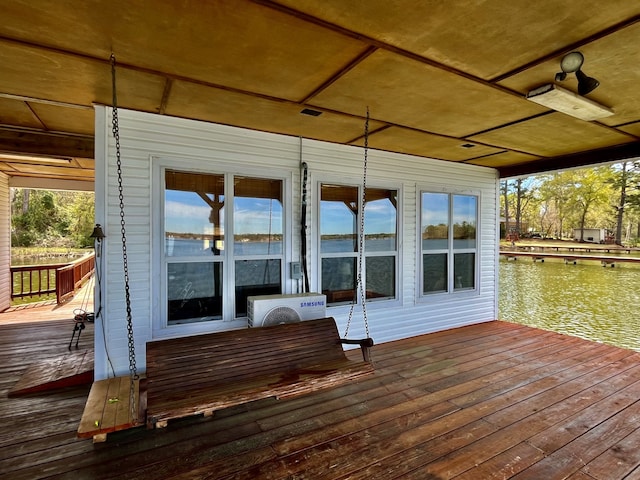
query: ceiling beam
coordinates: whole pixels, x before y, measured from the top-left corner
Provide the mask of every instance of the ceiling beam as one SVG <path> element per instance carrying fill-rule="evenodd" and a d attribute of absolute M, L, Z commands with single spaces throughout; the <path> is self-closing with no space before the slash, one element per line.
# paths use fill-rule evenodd
<path fill-rule="evenodd" d="M 94 140 L 92 137 L 48 132 L 43 132 L 24 130 L 12 128 L 0 127 L 0 152 L 30 155 L 37 155 L 61 157 L 87 158 L 94 159 Z"/>
<path fill-rule="evenodd" d="M 42 177 L 9 176 L 9 186 L 11 187 L 37 189 L 56 190 L 80 191 L 95 192 L 94 180 L 92 179 L 81 180 L 77 179 L 65 179 Z"/>
<path fill-rule="evenodd" d="M 636 142 L 584 152 L 561 156 L 543 159 L 516 165 L 497 168 L 501 178 L 519 177 L 538 174 L 551 171 L 556 171 L 574 168 L 585 167 L 592 165 L 624 161 L 636 158 L 640 158 L 640 140 Z"/>

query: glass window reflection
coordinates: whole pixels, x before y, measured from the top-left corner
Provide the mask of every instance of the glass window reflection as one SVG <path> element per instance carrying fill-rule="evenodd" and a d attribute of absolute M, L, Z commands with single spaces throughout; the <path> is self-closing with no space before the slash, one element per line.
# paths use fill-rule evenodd
<path fill-rule="evenodd" d="M 367 188 L 366 194 L 365 217 L 365 252 L 393 251 L 396 249 L 397 229 L 397 191 L 393 190 L 372 188 Z"/>
<path fill-rule="evenodd" d="M 239 255 L 259 255 L 280 254 L 283 250 L 283 220 L 282 181 L 275 179 L 265 179 L 245 177 L 234 177 L 234 254 Z"/>
<path fill-rule="evenodd" d="M 461 195 L 453 195 L 453 228 L 454 248 L 474 248 L 476 243 L 477 206 L 477 199 L 475 196 Z"/>
<path fill-rule="evenodd" d="M 454 256 L 454 289 L 458 290 L 465 289 L 470 289 L 474 288 L 475 280 L 475 253 L 456 253 Z"/>
<path fill-rule="evenodd" d="M 334 257 L 330 258 L 323 258 L 321 267 L 322 271 L 322 291 L 327 297 L 327 302 L 331 304 L 346 303 L 350 303 L 353 301 L 356 289 L 356 281 L 357 277 L 356 270 L 356 265 L 357 259 L 354 257 Z"/>
<path fill-rule="evenodd" d="M 224 248 L 224 177 L 220 175 L 199 175 L 183 172 L 167 171 L 165 175 L 164 222 L 165 248 L 165 255 L 170 257 L 191 256 L 204 256 L 219 255 Z"/>
<path fill-rule="evenodd" d="M 167 265 L 168 324 L 173 325 L 188 322 L 188 323 L 221 319 L 222 315 L 222 264 L 210 262 L 196 262 L 194 263 L 171 263 Z"/>
<path fill-rule="evenodd" d="M 396 284 L 396 268 L 394 256 L 371 256 L 366 259 L 366 298 L 373 301 L 380 300 L 391 299 L 395 298 Z"/>
<path fill-rule="evenodd" d="M 423 255 L 423 293 L 425 294 L 441 292 L 446 292 L 448 288 L 448 279 L 447 254 L 443 253 L 444 254 L 429 254 Z"/>
<path fill-rule="evenodd" d="M 322 184 L 321 189 L 320 217 L 321 222 L 320 227 L 321 253 L 357 252 L 357 239 L 358 203 L 358 188 L 353 186 Z"/>
<path fill-rule="evenodd" d="M 422 230 L 422 245 L 424 250 L 439 250 L 448 248 L 449 228 L 449 195 L 445 193 L 434 193 L 426 192 L 422 194 L 422 208 L 421 212 Z"/>

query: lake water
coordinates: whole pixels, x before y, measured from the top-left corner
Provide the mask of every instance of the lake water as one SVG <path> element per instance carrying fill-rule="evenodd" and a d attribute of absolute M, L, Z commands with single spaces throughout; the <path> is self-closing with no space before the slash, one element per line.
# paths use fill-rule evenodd
<path fill-rule="evenodd" d="M 637 311 L 640 304 L 640 264 L 619 263 L 614 267 L 603 267 L 597 262 L 587 262 L 565 265 L 562 260 L 554 261 L 547 260 L 542 263 L 523 258 L 512 262 L 501 257 L 499 268 L 499 318 L 505 320 L 559 332 L 640 351 L 640 316 Z"/>
<path fill-rule="evenodd" d="M 59 255 L 37 256 L 31 256 L 11 257 L 11 266 L 38 265 L 43 265 L 64 264 L 72 262 L 81 258 L 84 254 L 67 255 Z M 88 249 L 87 253 L 90 252 Z"/>

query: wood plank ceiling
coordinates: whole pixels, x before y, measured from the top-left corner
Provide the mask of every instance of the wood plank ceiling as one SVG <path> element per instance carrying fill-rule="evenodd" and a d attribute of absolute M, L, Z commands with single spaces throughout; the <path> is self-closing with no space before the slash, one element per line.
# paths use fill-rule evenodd
<path fill-rule="evenodd" d="M 413 0 L 346 2 L 339 0 L 142 0 L 138 1 L 32 0 L 3 0 L 0 9 L 0 170 L 10 175 L 83 180 L 93 179 L 93 104 L 111 104 L 110 56 L 113 51 L 118 61 L 118 102 L 121 107 L 345 144 L 362 145 L 365 109 L 371 109 L 370 146 L 377 149 L 497 168 L 506 177 L 640 156 L 640 3 L 623 0 L 540 0 L 534 4 L 524 0 L 431 1 Z M 602 83 L 588 97 L 613 109 L 616 114 L 598 121 L 583 121 L 525 100 L 528 90 L 553 81 L 563 55 L 577 49 L 585 55 L 584 71 Z M 50 156 L 54 160 L 3 158 L 2 153 Z M 572 73 L 561 86 L 576 92 L 577 79 Z M 304 108 L 322 113 L 317 117 L 300 113 Z"/>

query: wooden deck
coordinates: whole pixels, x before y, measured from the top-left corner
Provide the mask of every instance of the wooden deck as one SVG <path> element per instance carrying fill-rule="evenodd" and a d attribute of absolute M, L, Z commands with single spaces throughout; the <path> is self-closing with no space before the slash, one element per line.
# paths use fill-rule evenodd
<path fill-rule="evenodd" d="M 83 310 L 93 313 L 93 293 L 94 283 L 89 281 L 63 303 L 59 304 L 55 300 L 33 303 L 29 303 L 11 307 L 3 312 L 0 312 L 0 325 L 14 324 L 67 319 L 72 320 L 76 312 Z M 81 334 L 84 341 L 85 331 Z M 68 335 L 71 337 L 71 330 Z"/>
<path fill-rule="evenodd" d="M 492 322 L 374 346 L 375 374 L 354 383 L 287 401 L 267 399 L 221 411 L 212 417 L 177 420 L 162 430 L 135 429 L 112 434 L 106 443 L 98 444 L 76 438 L 76 432 L 89 389 L 88 385 L 20 398 L 7 398 L 7 392 L 33 360 L 59 354 L 68 347 L 67 323 L 57 322 L 0 325 L 0 425 L 0 478 L 5 479 L 255 479 L 466 479 L 605 480 L 640 479 L 640 353 L 504 322 Z"/>

